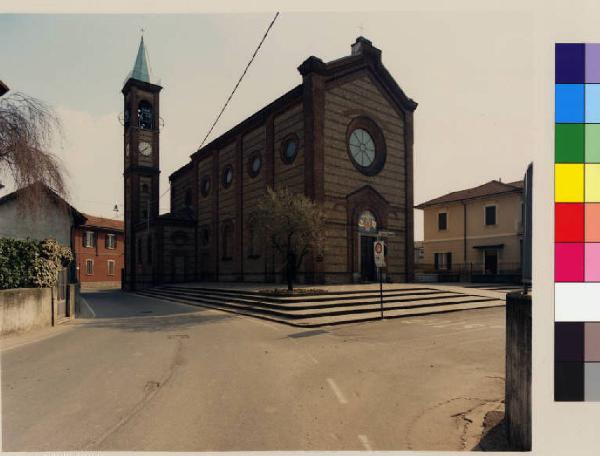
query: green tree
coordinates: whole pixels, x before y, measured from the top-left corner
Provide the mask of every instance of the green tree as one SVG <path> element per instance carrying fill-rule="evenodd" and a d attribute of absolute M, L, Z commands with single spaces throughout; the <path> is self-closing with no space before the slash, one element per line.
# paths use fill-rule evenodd
<path fill-rule="evenodd" d="M 302 194 L 290 192 L 286 187 L 276 191 L 268 188 L 265 196 L 259 203 L 256 210 L 251 214 L 250 221 L 252 227 L 256 233 L 262 233 L 265 239 L 280 256 L 289 291 L 293 291 L 293 285 L 295 278 L 296 272 L 309 252 L 320 255 L 322 247 L 324 221 L 321 207 Z"/>

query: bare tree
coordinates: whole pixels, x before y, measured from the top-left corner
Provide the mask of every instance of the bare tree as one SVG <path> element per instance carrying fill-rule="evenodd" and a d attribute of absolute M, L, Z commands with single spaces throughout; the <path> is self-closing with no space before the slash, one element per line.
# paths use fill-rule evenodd
<path fill-rule="evenodd" d="M 280 256 L 286 275 L 288 290 L 293 292 L 293 284 L 297 270 L 301 265 L 306 255 L 311 251 L 316 254 L 321 254 L 323 235 L 323 215 L 320 207 L 304 195 L 290 192 L 286 187 L 275 192 L 268 187 L 266 196 L 260 202 L 256 210 L 251 214 L 250 223 L 255 232 L 264 234 L 265 238 Z"/>
<path fill-rule="evenodd" d="M 19 92 L 11 94 L 0 98 L 0 174 L 4 174 L 11 178 L 17 190 L 22 190 L 19 196 L 23 204 L 30 208 L 37 208 L 45 200 L 41 198 L 45 185 L 61 196 L 66 196 L 65 171 L 59 158 L 50 151 L 57 135 L 62 138 L 62 128 L 60 120 L 52 108 L 42 101 Z"/>

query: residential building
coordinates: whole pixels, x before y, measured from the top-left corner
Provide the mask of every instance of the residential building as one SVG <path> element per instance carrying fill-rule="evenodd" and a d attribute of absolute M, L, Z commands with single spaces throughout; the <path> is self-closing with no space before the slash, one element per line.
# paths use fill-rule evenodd
<path fill-rule="evenodd" d="M 41 198 L 34 210 L 20 203 L 19 198 L 24 190 L 15 191 L 0 197 L 0 237 L 5 237 L 19 239 L 31 239 L 42 240 L 51 237 L 61 244 L 73 248 L 72 239 L 73 229 L 85 221 L 85 217 L 65 200 L 48 187 L 43 186 L 43 190 L 39 193 Z"/>
<path fill-rule="evenodd" d="M 438 274 L 442 280 L 455 279 L 470 279 L 480 281 L 488 281 L 517 279 L 521 268 L 522 241 L 523 181 L 504 183 L 497 179 L 476 187 L 453 192 L 425 202 L 415 207 L 424 211 L 424 272 Z"/>
<path fill-rule="evenodd" d="M 123 221 L 105 218 L 84 214 L 86 221 L 74 230 L 74 242 L 78 279 L 83 289 L 90 288 L 109 288 L 121 286 L 121 278 L 124 261 L 124 226 Z"/>
<path fill-rule="evenodd" d="M 281 262 L 269 244 L 249 228 L 248 218 L 268 188 L 285 188 L 307 196 L 323 206 L 326 219 L 324 251 L 322 255 L 308 254 L 296 275 L 300 283 L 336 283 L 377 280 L 373 257 L 373 243 L 377 235 L 387 231 L 387 281 L 410 282 L 414 277 L 413 228 L 413 113 L 418 105 L 405 94 L 382 63 L 381 51 L 361 36 L 351 47 L 351 54 L 327 63 L 312 55 L 298 67 L 302 82 L 231 129 L 193 153 L 188 163 L 170 175 L 171 213 L 159 215 L 160 131 L 159 97 L 162 87 L 151 82 L 143 38 L 140 44 L 134 67 L 122 90 L 124 97 L 124 117 L 125 285 L 129 288 L 148 286 L 159 283 L 200 280 L 266 282 L 281 280 Z"/>

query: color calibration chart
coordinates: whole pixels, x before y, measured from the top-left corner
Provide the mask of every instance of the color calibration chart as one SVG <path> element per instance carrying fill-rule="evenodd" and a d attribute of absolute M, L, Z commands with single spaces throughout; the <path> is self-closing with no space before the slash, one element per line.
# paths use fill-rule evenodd
<path fill-rule="evenodd" d="M 555 362 L 554 401 L 600 401 L 600 44 L 565 43 L 555 45 L 555 343 L 554 358 Z"/>

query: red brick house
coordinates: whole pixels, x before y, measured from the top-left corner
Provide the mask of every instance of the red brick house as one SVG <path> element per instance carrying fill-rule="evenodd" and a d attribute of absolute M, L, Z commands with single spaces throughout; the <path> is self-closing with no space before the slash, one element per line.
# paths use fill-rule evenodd
<path fill-rule="evenodd" d="M 121 287 L 121 273 L 124 263 L 124 232 L 123 221 L 104 218 L 83 214 L 87 221 L 73 230 L 73 243 L 77 265 L 77 277 L 83 288 Z"/>

